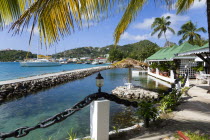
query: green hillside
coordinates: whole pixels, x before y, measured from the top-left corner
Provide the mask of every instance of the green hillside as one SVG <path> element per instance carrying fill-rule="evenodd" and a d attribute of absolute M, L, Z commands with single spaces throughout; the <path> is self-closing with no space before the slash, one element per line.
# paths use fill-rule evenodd
<path fill-rule="evenodd" d="M 157 51 L 160 47 L 156 44 L 148 40 L 144 40 L 136 43 L 130 44 L 129 44 L 121 46 L 117 46 L 117 50 L 121 52 L 123 58 L 128 57 L 130 57 L 136 59 L 141 60 L 145 59 Z M 63 57 L 70 58 L 89 57 L 94 58 L 98 57 L 102 57 L 106 54 L 109 54 L 110 52 L 114 47 L 114 45 L 108 45 L 110 46 L 100 47 L 85 47 L 77 48 L 58 53 L 56 55 L 57 58 Z"/>
<path fill-rule="evenodd" d="M 28 58 L 36 58 L 36 55 L 31 53 L 32 52 L 27 53 L 29 52 L 24 51 L 20 50 L 3 50 L 5 51 L 0 51 L 0 62 L 16 61 L 25 59 L 27 54 L 28 53 Z"/>
<path fill-rule="evenodd" d="M 114 45 L 111 45 L 103 47 L 84 47 L 67 50 L 63 52 L 58 53 L 54 55 L 53 56 L 53 57 L 60 58 L 65 56 L 67 58 L 72 58 L 89 57 L 93 58 L 100 57 L 104 57 L 105 54 L 110 54 L 111 61 L 120 60 L 127 57 L 133 58 L 138 60 L 142 60 L 142 61 L 148 57 L 156 52 L 160 47 L 156 44 L 148 40 L 144 40 L 136 43 L 130 44 L 129 44 L 121 46 L 117 46 L 115 49 Z M 20 50 L 3 50 L 5 51 L 0 51 L 0 60 L 1 62 L 14 61 L 22 60 L 26 58 L 27 52 L 28 54 L 28 59 L 29 58 L 36 58 L 36 55 L 29 52 L 29 54 L 28 52 Z"/>

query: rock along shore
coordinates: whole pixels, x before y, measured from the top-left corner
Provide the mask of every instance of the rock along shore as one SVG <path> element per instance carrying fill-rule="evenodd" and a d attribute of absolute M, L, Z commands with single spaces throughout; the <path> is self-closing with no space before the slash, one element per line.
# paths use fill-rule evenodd
<path fill-rule="evenodd" d="M 6 81 L 0 81 L 0 103 L 7 100 L 21 97 L 28 94 L 29 93 L 37 92 L 38 91 L 52 87 L 57 85 L 71 81 L 92 75 L 94 73 L 104 70 L 114 68 L 111 66 L 99 66 L 101 67 L 96 67 L 83 69 L 68 71 L 61 72 L 49 74 L 39 75 L 40 76 L 35 76 L 19 79 L 10 80 Z"/>
<path fill-rule="evenodd" d="M 112 89 L 112 94 L 113 94 L 121 98 L 134 99 L 154 99 L 158 98 L 159 94 L 156 92 L 151 91 L 139 88 L 126 89 L 128 88 L 125 86 L 118 86 L 120 87 L 116 87 L 113 91 Z"/>

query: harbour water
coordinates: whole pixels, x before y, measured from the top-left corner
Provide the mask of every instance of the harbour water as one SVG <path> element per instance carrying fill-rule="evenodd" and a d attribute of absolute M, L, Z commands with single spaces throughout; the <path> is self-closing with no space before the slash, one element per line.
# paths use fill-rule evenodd
<path fill-rule="evenodd" d="M 54 87 L 53 88 L 29 95 L 14 101 L 7 102 L 1 105 L 0 106 L 0 132 L 8 132 L 22 126 L 34 126 L 39 122 L 45 120 L 45 119 L 65 110 L 81 100 L 88 95 L 96 92 L 97 88 L 95 82 L 95 78 L 98 74 L 94 74 L 85 78 Z M 67 138 L 71 128 L 72 130 L 77 133 L 77 137 L 88 136 L 90 127 L 89 124 L 90 117 L 89 106 L 88 106 L 62 122 L 54 125 L 48 128 L 36 130 L 30 133 L 28 136 L 21 138 L 21 140 L 47 140 L 51 138 L 51 140 L 63 140 Z M 102 91 L 109 93 L 117 86 L 122 86 L 127 81 L 128 73 L 128 69 L 113 69 L 102 71 L 101 73 L 105 80 L 104 86 L 102 87 Z M 135 78 L 135 84 L 139 84 L 141 86 L 155 89 L 155 80 L 147 80 L 147 75 L 143 75 L 138 78 Z M 125 107 L 112 102 L 111 105 L 110 111 L 111 121 L 113 116 L 124 109 Z M 158 89 L 166 89 L 166 87 L 159 85 Z M 110 125 L 112 126 L 112 122 Z"/>
<path fill-rule="evenodd" d="M 51 67 L 21 67 L 19 63 L 20 62 L 0 62 L 0 81 L 2 81 L 14 79 L 25 77 L 33 76 L 35 75 L 39 75 L 48 73 L 52 73 L 64 71 L 73 70 L 77 69 L 88 68 L 100 66 L 104 66 L 103 65 L 99 65 L 83 64 L 75 64 L 73 63 L 59 66 Z"/>

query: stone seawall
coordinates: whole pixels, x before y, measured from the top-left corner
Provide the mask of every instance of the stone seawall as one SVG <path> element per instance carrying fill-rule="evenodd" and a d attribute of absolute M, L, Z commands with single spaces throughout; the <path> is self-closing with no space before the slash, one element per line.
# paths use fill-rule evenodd
<path fill-rule="evenodd" d="M 41 90 L 45 89 L 64 83 L 78 79 L 85 77 L 86 77 L 92 74 L 103 70 L 110 69 L 113 67 L 111 66 L 103 66 L 99 67 L 96 67 L 83 69 L 68 71 L 55 73 L 42 75 L 29 77 L 20 79 L 17 79 L 5 81 L 0 81 L 0 103 L 1 103 L 7 100 L 12 99 L 18 98 L 26 95 L 30 93 L 36 92 Z"/>

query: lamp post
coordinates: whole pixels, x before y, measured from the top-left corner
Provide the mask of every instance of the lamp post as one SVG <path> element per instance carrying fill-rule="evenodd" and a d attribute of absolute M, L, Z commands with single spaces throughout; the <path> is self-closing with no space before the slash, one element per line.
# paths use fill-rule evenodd
<path fill-rule="evenodd" d="M 101 92 L 101 88 L 104 84 L 104 79 L 101 75 L 100 72 L 99 72 L 96 78 L 96 85 L 99 87 L 98 92 L 100 93 Z"/>
<path fill-rule="evenodd" d="M 93 102 L 92 102 L 90 106 L 90 133 L 91 139 L 98 140 L 108 140 L 109 138 L 109 125 L 110 107 L 110 101 L 106 100 L 97 100 Z M 96 78 L 96 85 L 99 89 L 97 94 L 100 94 L 101 92 L 101 88 L 104 84 L 104 79 L 99 72 Z"/>

